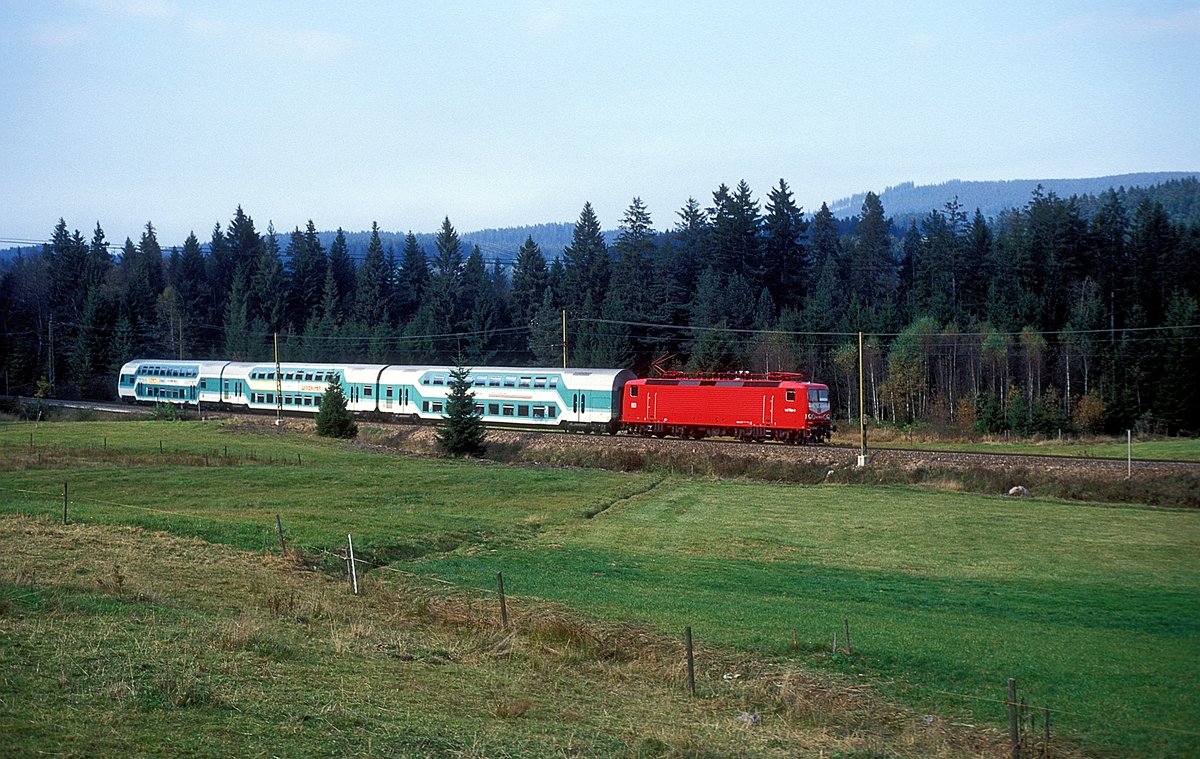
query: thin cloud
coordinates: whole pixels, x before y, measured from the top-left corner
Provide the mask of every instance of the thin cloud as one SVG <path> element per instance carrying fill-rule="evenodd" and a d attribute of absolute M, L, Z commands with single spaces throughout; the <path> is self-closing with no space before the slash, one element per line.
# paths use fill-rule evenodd
<path fill-rule="evenodd" d="M 31 44 L 37 47 L 52 49 L 61 49 L 77 47 L 89 41 L 94 35 L 93 30 L 84 24 L 64 23 L 60 24 L 45 24 L 29 29 L 28 38 Z"/>
<path fill-rule="evenodd" d="M 173 7 L 165 0 L 72 0 L 77 4 L 105 14 L 137 18 L 165 18 L 171 15 Z"/>
<path fill-rule="evenodd" d="M 207 17 L 196 17 L 189 20 L 188 27 L 192 33 L 207 40 L 219 40 L 264 57 L 280 57 L 333 59 L 342 56 L 350 47 L 350 39 L 344 34 L 316 29 L 292 29 L 231 23 L 222 19 Z"/>
<path fill-rule="evenodd" d="M 1038 38 L 1056 38 L 1062 35 L 1068 35 L 1079 38 L 1101 39 L 1115 42 L 1128 41 L 1144 41 L 1174 39 L 1179 40 L 1195 39 L 1200 41 L 1200 7 L 1163 14 L 1141 13 L 1091 13 L 1070 17 L 1034 36 Z"/>

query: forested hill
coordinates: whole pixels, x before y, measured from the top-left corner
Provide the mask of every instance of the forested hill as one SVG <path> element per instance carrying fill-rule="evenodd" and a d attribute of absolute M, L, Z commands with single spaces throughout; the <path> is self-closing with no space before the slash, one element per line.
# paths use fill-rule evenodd
<path fill-rule="evenodd" d="M 482 230 L 462 233 L 460 238 L 468 253 L 477 245 L 488 264 L 498 261 L 507 266 L 513 264 L 518 250 L 527 239 L 532 238 L 546 257 L 551 260 L 559 258 L 564 247 L 570 244 L 575 223 L 561 222 Z M 371 231 L 344 231 L 348 254 L 357 261 L 365 258 L 371 238 Z M 379 234 L 385 248 L 391 247 L 397 254 L 404 249 L 406 233 L 400 232 L 389 232 L 380 230 Z M 426 251 L 434 250 L 437 235 L 433 233 L 415 233 L 416 241 Z M 335 231 L 318 232 L 322 244 L 328 249 L 337 235 Z M 616 234 L 610 233 L 609 238 Z"/>
<path fill-rule="evenodd" d="M 901 227 L 906 227 L 908 218 L 923 218 L 932 210 L 940 210 L 957 196 L 959 206 L 971 212 L 978 208 L 986 217 L 993 218 L 1006 209 L 1020 209 L 1028 203 L 1034 190 L 1041 184 L 1044 193 L 1052 192 L 1063 198 L 1074 196 L 1098 196 L 1110 189 L 1146 188 L 1200 177 L 1200 172 L 1148 172 L 1089 178 L 1063 179 L 1024 179 L 989 181 L 970 181 L 952 180 L 939 184 L 917 186 L 909 181 L 883 190 L 878 196 L 889 216 Z M 1191 222 L 1200 221 L 1200 203 L 1193 202 L 1195 184 L 1178 185 L 1182 190 L 1191 187 L 1187 200 L 1189 209 L 1169 208 L 1170 203 L 1164 198 L 1159 198 L 1170 216 L 1178 220 Z M 867 193 L 863 192 L 829 203 L 829 209 L 836 217 L 843 218 L 859 214 Z"/>

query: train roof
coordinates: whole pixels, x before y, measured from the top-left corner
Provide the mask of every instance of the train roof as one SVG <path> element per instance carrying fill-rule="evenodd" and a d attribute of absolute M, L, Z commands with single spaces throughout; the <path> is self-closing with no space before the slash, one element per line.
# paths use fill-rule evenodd
<path fill-rule="evenodd" d="M 801 379 L 740 379 L 692 378 L 646 378 L 632 381 L 632 384 L 650 386 L 725 387 L 774 388 L 788 387 L 793 388 L 810 386 L 827 387 L 822 383 L 816 383 Z"/>

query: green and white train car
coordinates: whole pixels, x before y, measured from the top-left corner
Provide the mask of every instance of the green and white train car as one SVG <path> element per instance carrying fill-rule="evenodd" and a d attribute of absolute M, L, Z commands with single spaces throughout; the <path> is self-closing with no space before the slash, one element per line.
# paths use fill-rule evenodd
<path fill-rule="evenodd" d="M 315 413 L 332 376 L 339 379 L 350 411 L 432 422 L 444 417 L 452 367 L 357 364 L 288 363 L 276 367 L 273 363 L 152 360 L 130 361 L 122 367 L 118 383 L 118 395 L 127 402 L 166 403 L 181 405 L 213 404 L 218 407 L 269 412 Z M 487 424 L 529 427 L 550 427 L 589 432 L 616 432 L 620 427 L 621 393 L 626 382 L 636 378 L 628 369 L 572 369 L 536 367 L 475 367 L 469 373 L 477 410 Z"/>

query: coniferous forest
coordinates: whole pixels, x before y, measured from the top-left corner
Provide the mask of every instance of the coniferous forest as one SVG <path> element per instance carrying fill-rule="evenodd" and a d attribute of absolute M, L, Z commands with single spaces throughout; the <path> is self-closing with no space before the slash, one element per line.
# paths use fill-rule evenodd
<path fill-rule="evenodd" d="M 546 255 L 531 235 L 510 262 L 487 261 L 478 246 L 469 250 L 447 217 L 429 250 L 410 232 L 399 250 L 374 225 L 365 255 L 351 255 L 342 229 L 326 246 L 313 222 L 287 233 L 262 228 L 239 206 L 226 224 L 164 251 L 150 222 L 136 241 L 111 244 L 98 223 L 89 236 L 59 220 L 43 250 L 8 262 L 0 279 L 0 309 L 6 394 L 113 398 L 118 367 L 135 356 L 273 361 L 276 334 L 282 360 L 449 364 L 459 355 L 470 365 L 561 365 L 563 311 L 567 311 L 569 363 L 573 366 L 627 367 L 648 375 L 652 363 L 697 371 L 799 371 L 830 386 L 838 416 L 858 418 L 858 332 L 864 333 L 864 393 L 869 417 L 901 425 L 920 423 L 986 433 L 1044 434 L 1125 430 L 1173 434 L 1200 432 L 1200 223 L 1200 183 L 1190 178 L 1131 193 L 1118 188 L 1093 196 L 1062 198 L 1038 188 L 1022 206 L 988 217 L 953 200 L 921 217 L 894 226 L 876 195 L 868 192 L 856 217 L 838 220 L 825 205 L 811 215 L 799 207 L 783 179 L 760 199 L 745 182 L 717 188 L 706 203 L 691 198 L 664 224 L 636 196 L 624 212 L 610 246 L 591 204 L 584 204 L 562 256 Z"/>

